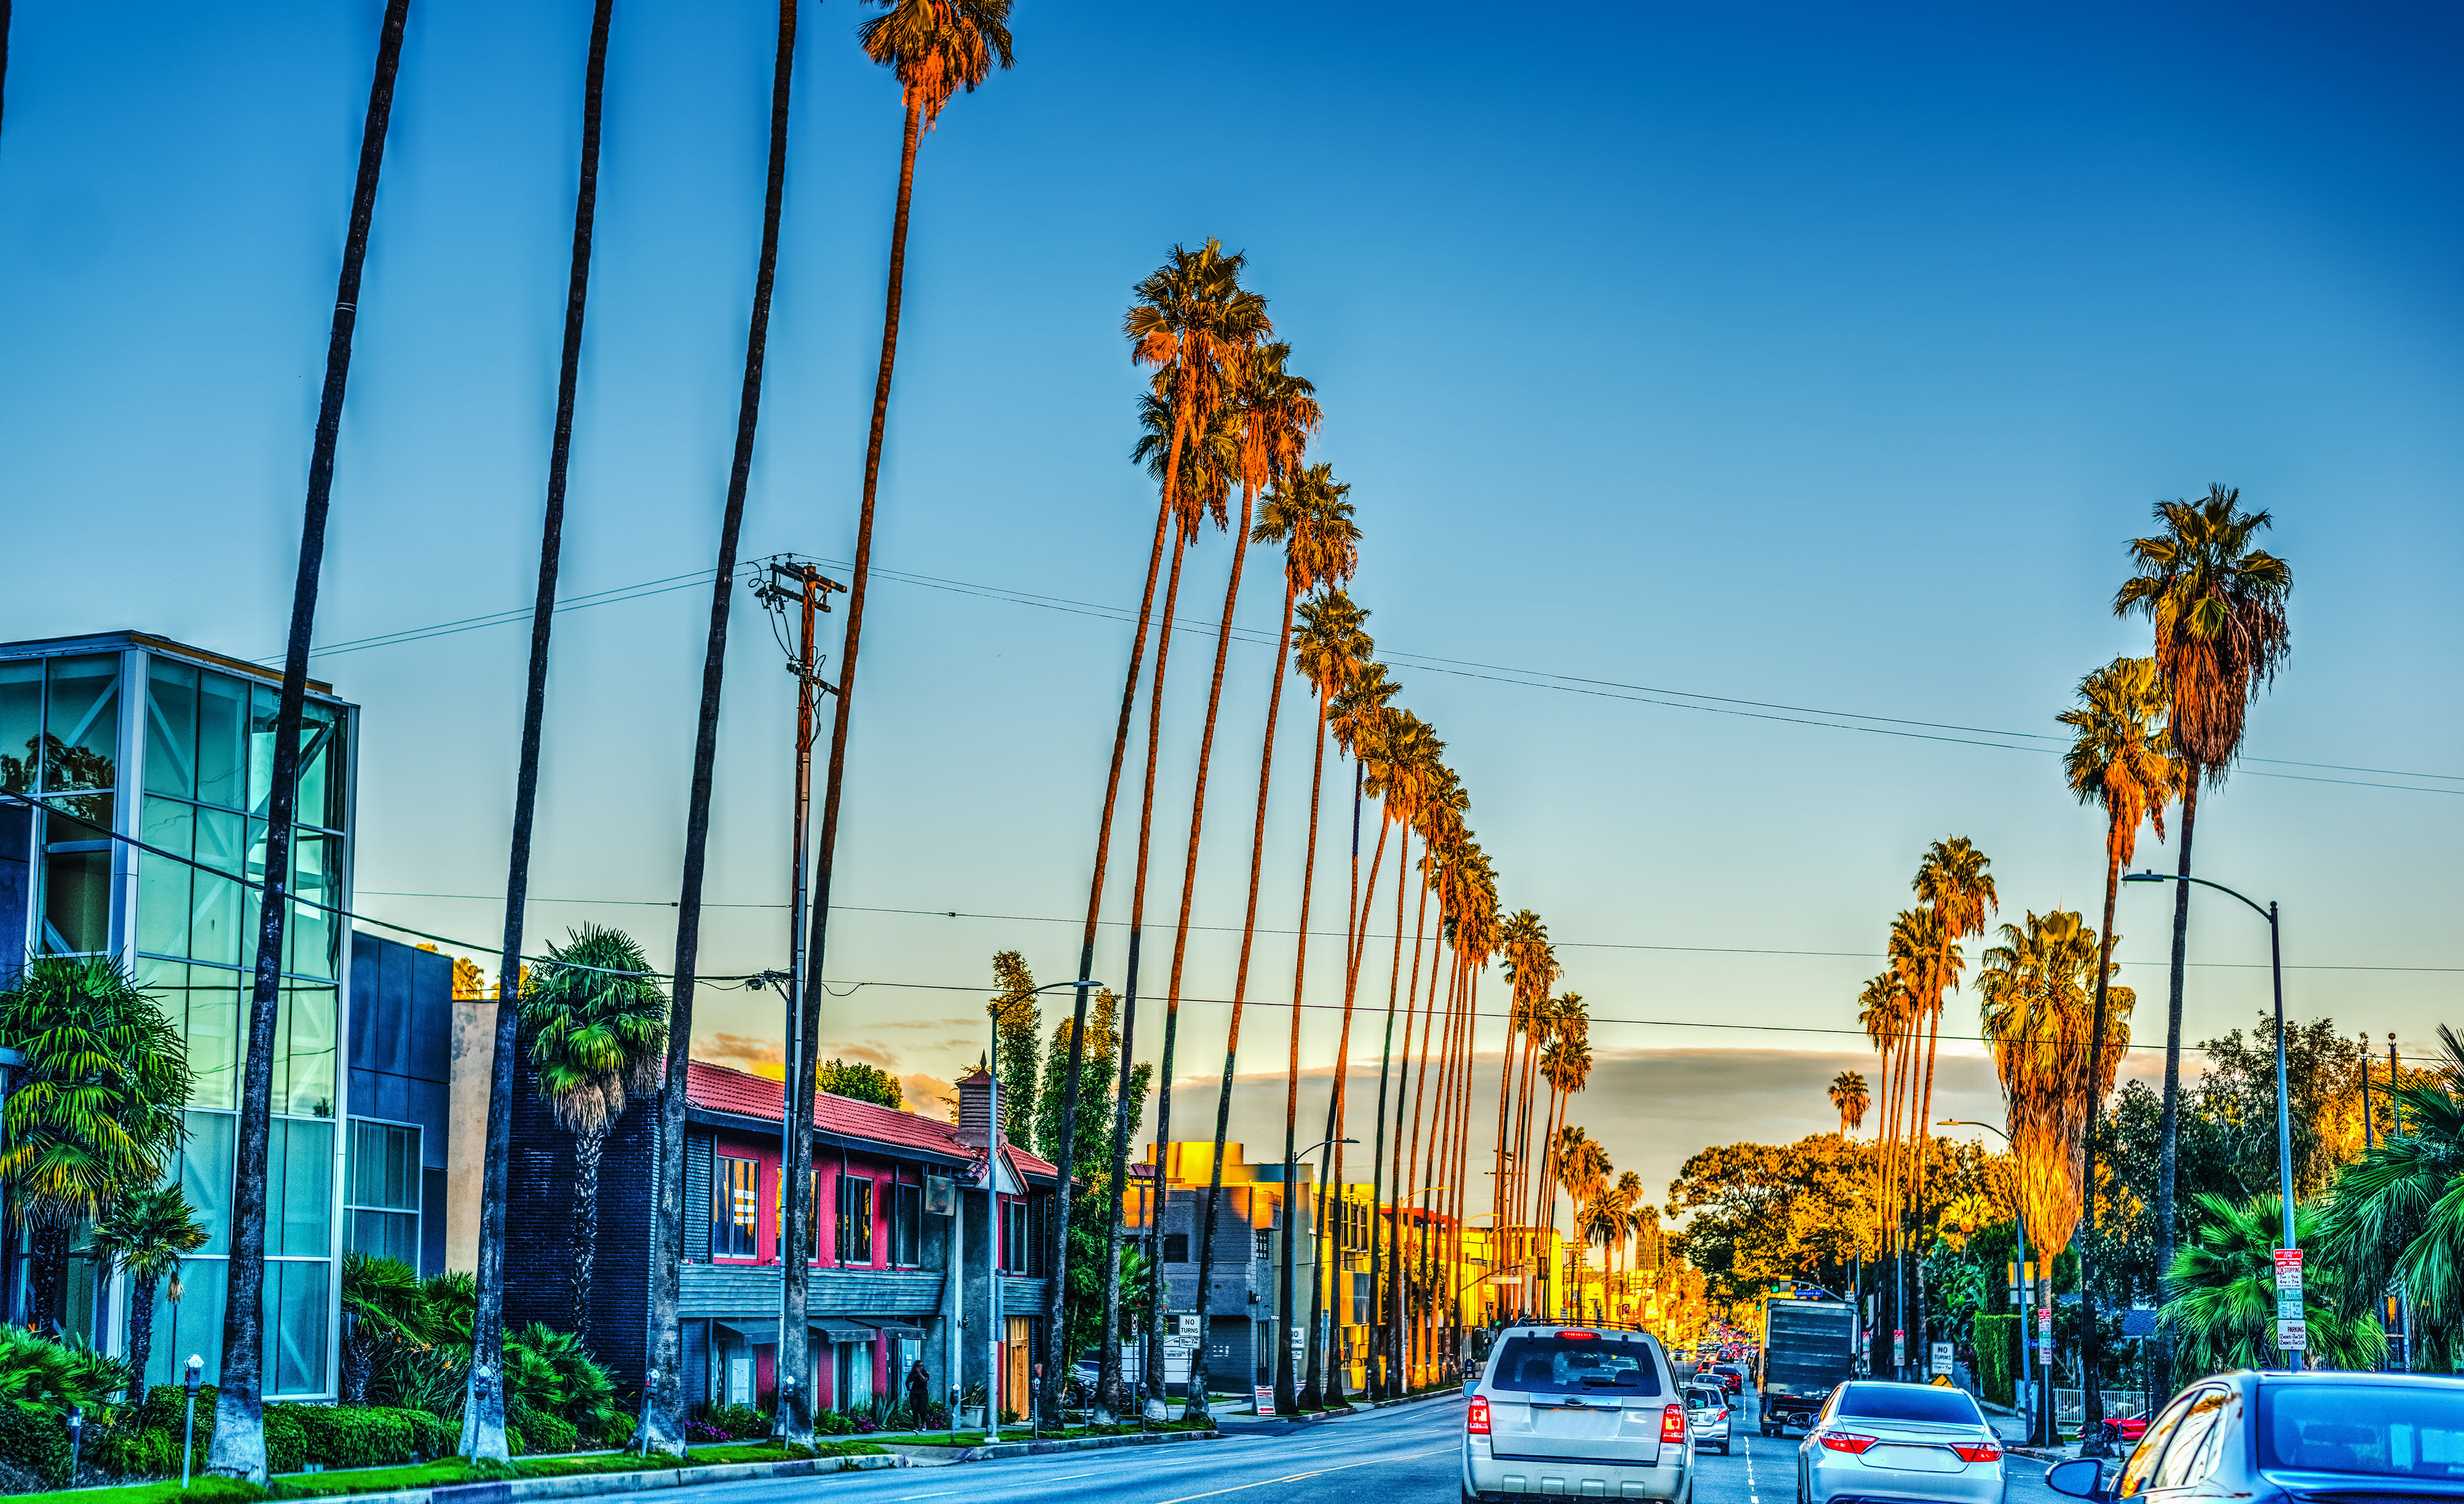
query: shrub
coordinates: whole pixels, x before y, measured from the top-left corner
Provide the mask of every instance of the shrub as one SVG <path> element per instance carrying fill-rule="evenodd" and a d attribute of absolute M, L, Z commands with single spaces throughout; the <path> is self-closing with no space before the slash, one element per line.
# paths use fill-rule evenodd
<path fill-rule="evenodd" d="M 458 1430 L 432 1414 L 418 1410 L 367 1406 L 327 1406 L 300 1405 L 282 1407 L 293 1411 L 302 1434 L 304 1463 L 338 1469 L 410 1464 L 451 1454 L 458 1441 Z"/>
<path fill-rule="evenodd" d="M 1985 1400 L 2007 1408 L 2014 1400 L 2014 1374 L 2022 1316 L 1978 1316 L 1973 1322 L 1973 1340 L 1979 1387 Z"/>
<path fill-rule="evenodd" d="M 263 1412 L 268 1472 L 273 1473 L 295 1473 L 304 1471 L 308 1460 L 305 1429 L 299 1418 L 300 1405 L 267 1404 Z"/>
<path fill-rule="evenodd" d="M 723 1433 L 728 1439 L 740 1440 L 767 1437 L 771 1430 L 771 1420 L 766 1414 L 751 1406 L 733 1404 L 704 1406 L 701 1419 Z"/>
<path fill-rule="evenodd" d="M 63 1415 L 41 1411 L 30 1413 L 14 1405 L 0 1404 L 0 1461 L 24 1471 L 48 1489 L 65 1489 L 71 1485 L 71 1452 Z"/>

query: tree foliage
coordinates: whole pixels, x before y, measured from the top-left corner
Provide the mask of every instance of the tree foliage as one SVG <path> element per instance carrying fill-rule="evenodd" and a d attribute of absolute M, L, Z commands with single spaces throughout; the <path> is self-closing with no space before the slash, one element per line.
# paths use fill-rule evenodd
<path fill-rule="evenodd" d="M 1036 1001 L 1034 977 L 1018 950 L 997 952 L 992 963 L 999 991 L 986 1007 L 996 1026 L 998 1064 L 1003 1101 L 1003 1129 L 1010 1139 L 1021 1143 L 1031 1142 L 1038 1107 L 1039 1042 L 1041 1012 Z"/>
<path fill-rule="evenodd" d="M 833 1058 L 820 1065 L 817 1074 L 818 1090 L 827 1094 L 873 1103 L 895 1110 L 905 1110 L 903 1089 L 897 1077 L 881 1067 Z"/>

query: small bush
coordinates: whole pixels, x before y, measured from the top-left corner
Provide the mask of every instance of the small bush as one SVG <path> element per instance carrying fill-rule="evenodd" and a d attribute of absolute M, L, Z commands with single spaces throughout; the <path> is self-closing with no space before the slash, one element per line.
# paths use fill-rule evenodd
<path fill-rule="evenodd" d="M 47 1489 L 64 1489 L 70 1486 L 71 1452 L 63 1417 L 50 1414 L 27 1414 L 11 1405 L 0 1404 L 0 1463 L 9 1464 L 38 1480 Z"/>
<path fill-rule="evenodd" d="M 817 1435 L 840 1436 L 855 1433 L 858 1428 L 858 1419 L 842 1411 L 826 1411 L 816 1416 L 813 1428 Z"/>
<path fill-rule="evenodd" d="M 755 1407 L 736 1404 L 718 1404 L 704 1407 L 700 1419 L 722 1432 L 728 1439 L 740 1440 L 768 1437 L 772 1429 L 769 1415 Z"/>
<path fill-rule="evenodd" d="M 300 1405 L 270 1404 L 264 1407 L 263 1416 L 268 1473 L 293 1473 L 304 1471 L 308 1460 L 306 1431 L 299 1418 Z"/>

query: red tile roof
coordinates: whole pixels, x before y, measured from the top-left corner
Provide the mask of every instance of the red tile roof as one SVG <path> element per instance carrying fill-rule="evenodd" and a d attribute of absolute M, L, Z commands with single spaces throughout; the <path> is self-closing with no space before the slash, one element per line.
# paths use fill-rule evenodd
<path fill-rule="evenodd" d="M 957 1124 L 827 1093 L 816 1093 L 815 1125 L 822 1131 L 884 1144 L 966 1158 L 978 1158 L 979 1152 L 958 1141 Z M 776 1122 L 782 1118 L 785 1088 L 781 1082 L 696 1060 L 689 1063 L 688 1096 L 693 1106 Z M 1012 1143 L 1007 1147 L 1013 1168 L 1022 1175 L 1053 1179 L 1056 1167 Z"/>

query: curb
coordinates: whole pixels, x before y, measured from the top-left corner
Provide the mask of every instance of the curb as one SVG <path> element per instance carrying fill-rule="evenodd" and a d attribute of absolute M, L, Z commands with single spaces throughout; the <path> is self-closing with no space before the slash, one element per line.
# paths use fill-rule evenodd
<path fill-rule="evenodd" d="M 522 1501 L 563 1499 L 691 1487 L 705 1484 L 809 1476 L 906 1467 L 908 1459 L 889 1453 L 838 1457 L 794 1459 L 772 1463 L 743 1463 L 443 1486 L 429 1489 L 324 1496 L 312 1504 L 518 1504 Z"/>
<path fill-rule="evenodd" d="M 1161 1432 L 979 1445 L 959 1449 L 936 1448 L 906 1444 L 881 1444 L 891 1447 L 899 1464 L 964 1463 L 1070 1451 L 1110 1449 L 1124 1447 L 1167 1445 L 1220 1439 L 1224 1434 L 1221 1430 Z M 438 1501 L 434 1504 L 461 1504 L 461 1501 Z M 494 1504 L 475 1500 L 468 1504 Z"/>
<path fill-rule="evenodd" d="M 1269 1420 L 1235 1421 L 1243 1430 L 1270 1426 L 1308 1427 L 1344 1419 L 1352 1415 L 1441 1400 L 1462 1398 L 1461 1388 L 1444 1388 L 1403 1398 L 1372 1402 L 1349 1403 L 1343 1411 L 1326 1411 L 1305 1416 L 1277 1417 Z"/>

